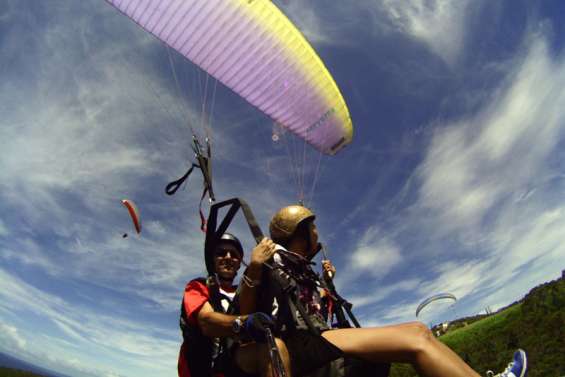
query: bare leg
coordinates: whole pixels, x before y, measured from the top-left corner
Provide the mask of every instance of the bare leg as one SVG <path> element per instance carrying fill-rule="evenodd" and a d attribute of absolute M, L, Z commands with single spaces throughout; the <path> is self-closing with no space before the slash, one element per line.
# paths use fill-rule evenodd
<path fill-rule="evenodd" d="M 236 363 L 240 369 L 249 374 L 257 374 L 263 377 L 273 377 L 273 371 L 267 345 L 259 343 L 250 343 L 248 344 L 242 345 L 236 350 L 235 357 Z M 287 376 L 291 377 L 290 359 L 288 351 L 284 342 L 277 338 L 275 339 Z"/>
<path fill-rule="evenodd" d="M 404 324 L 375 328 L 362 328 L 329 330 L 324 332 L 322 336 L 340 349 L 346 354 L 374 362 L 402 362 L 411 363 L 421 375 L 428 377 L 481 377 L 473 370 L 449 348 L 437 340 L 426 326 L 418 321 Z"/>

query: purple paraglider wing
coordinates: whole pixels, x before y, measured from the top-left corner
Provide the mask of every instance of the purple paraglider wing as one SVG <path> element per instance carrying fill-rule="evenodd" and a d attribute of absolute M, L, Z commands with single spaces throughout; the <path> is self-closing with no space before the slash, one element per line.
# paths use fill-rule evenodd
<path fill-rule="evenodd" d="M 177 51 L 290 131 L 301 137 L 318 150 L 333 155 L 351 142 L 353 130 L 350 115 L 346 104 L 334 80 L 322 61 L 305 38 L 286 16 L 269 0 L 106 0 L 146 30 Z"/>

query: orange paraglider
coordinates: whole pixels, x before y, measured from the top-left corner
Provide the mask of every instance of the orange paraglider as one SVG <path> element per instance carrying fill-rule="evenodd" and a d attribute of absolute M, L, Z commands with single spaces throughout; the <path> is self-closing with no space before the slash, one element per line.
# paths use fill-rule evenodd
<path fill-rule="evenodd" d="M 127 209 L 129 213 L 137 233 L 140 234 L 141 230 L 141 220 L 138 209 L 137 208 L 133 201 L 126 199 L 122 199 L 122 203 Z M 127 238 L 127 233 L 123 234 L 123 238 Z"/>

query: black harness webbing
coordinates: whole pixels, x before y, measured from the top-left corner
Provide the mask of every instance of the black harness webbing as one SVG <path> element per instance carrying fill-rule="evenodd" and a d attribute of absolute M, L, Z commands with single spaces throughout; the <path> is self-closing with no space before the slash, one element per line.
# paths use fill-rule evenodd
<path fill-rule="evenodd" d="M 361 326 L 354 315 L 352 311 L 352 307 L 353 305 L 338 294 L 334 285 L 332 279 L 321 279 L 322 286 L 328 290 L 330 294 L 332 299 L 336 303 L 337 309 L 335 312 L 338 328 L 350 328 L 351 326 L 346 316 L 346 312 L 349 318 L 355 327 L 360 328 Z"/>
<path fill-rule="evenodd" d="M 201 221 L 201 230 L 206 233 L 207 227 L 206 219 L 204 216 L 202 209 L 202 202 L 206 195 L 208 195 L 211 202 L 215 202 L 215 197 L 212 184 L 212 176 L 211 171 L 212 167 L 211 162 L 211 147 L 208 139 L 206 140 L 207 148 L 207 155 L 205 156 L 202 151 L 202 147 L 197 138 L 193 134 L 193 144 L 192 149 L 199 164 L 192 163 L 191 166 L 185 174 L 180 178 L 167 184 L 165 191 L 167 195 L 174 195 L 176 192 L 188 178 L 195 167 L 201 170 L 203 176 L 204 186 L 199 205 L 199 213 Z"/>
<path fill-rule="evenodd" d="M 232 198 L 212 205 L 208 217 L 205 241 L 205 248 L 204 246 L 206 267 L 209 275 L 213 277 L 214 269 L 213 257 L 215 248 L 218 241 L 228 228 L 239 209 L 241 209 L 252 234 L 257 244 L 263 239 L 263 233 L 258 224 L 252 211 L 247 203 L 242 198 Z M 220 209 L 229 206 L 229 210 L 218 227 L 218 213 Z"/>
<path fill-rule="evenodd" d="M 289 310 L 288 311 L 292 318 L 292 322 L 295 326 L 299 322 L 296 316 L 296 312 L 298 312 L 311 333 L 315 335 L 319 335 L 320 331 L 311 320 L 304 306 L 298 296 L 298 285 L 295 279 L 286 272 L 281 267 L 276 267 L 270 271 L 270 275 L 274 281 L 281 290 Z"/>
<path fill-rule="evenodd" d="M 167 195 L 174 195 L 176 192 L 186 180 L 190 175 L 195 167 L 199 169 L 200 169 L 200 166 L 196 164 L 192 163 L 191 167 L 188 170 L 182 177 L 178 179 L 167 184 L 165 191 Z"/>

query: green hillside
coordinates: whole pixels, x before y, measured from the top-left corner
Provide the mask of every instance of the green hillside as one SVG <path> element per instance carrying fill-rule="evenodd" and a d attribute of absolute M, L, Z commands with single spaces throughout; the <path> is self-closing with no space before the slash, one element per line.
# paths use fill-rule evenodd
<path fill-rule="evenodd" d="M 565 376 L 565 280 L 562 278 L 539 286 L 533 289 L 520 301 L 494 314 L 465 326 L 449 332 L 439 338 L 443 342 L 451 348 L 480 374 L 485 375 L 486 370 L 492 370 L 497 373 L 503 370 L 510 360 L 515 349 L 522 348 L 528 353 L 529 366 L 528 377 L 552 377 Z M 402 377 L 417 376 L 416 372 L 408 365 L 400 364 L 394 364 L 391 373 L 391 377 Z"/>

